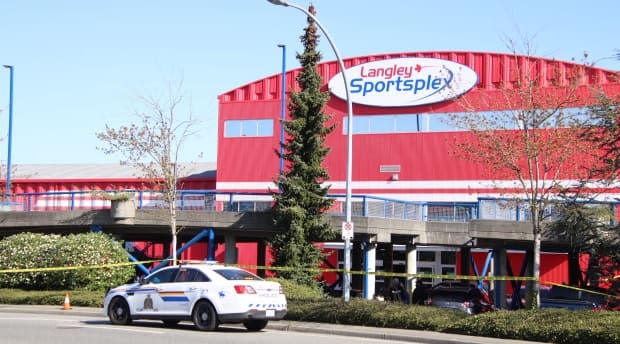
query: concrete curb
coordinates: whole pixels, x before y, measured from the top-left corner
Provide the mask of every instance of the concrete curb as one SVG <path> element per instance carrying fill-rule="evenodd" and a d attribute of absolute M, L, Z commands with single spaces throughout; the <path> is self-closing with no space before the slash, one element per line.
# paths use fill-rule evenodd
<path fill-rule="evenodd" d="M 273 330 L 328 334 L 361 338 L 368 338 L 431 344 L 451 344 L 462 343 L 485 344 L 533 344 L 537 342 L 504 339 L 470 336 L 426 331 L 386 328 L 382 328 L 346 325 L 282 320 L 268 323 L 267 329 Z M 74 316 L 107 318 L 103 312 L 103 308 L 81 307 L 73 307 L 69 310 L 63 310 L 63 306 L 25 305 L 0 305 L 0 313 L 15 311 L 36 314 L 60 314 Z"/>
<path fill-rule="evenodd" d="M 269 323 L 267 328 L 275 330 L 329 334 L 352 337 L 378 339 L 408 342 L 435 344 L 451 344 L 462 343 L 485 344 L 533 344 L 537 342 L 492 338 L 461 335 L 427 331 L 412 330 L 388 328 L 382 328 L 322 323 L 314 323 L 291 321 L 280 321 Z"/>

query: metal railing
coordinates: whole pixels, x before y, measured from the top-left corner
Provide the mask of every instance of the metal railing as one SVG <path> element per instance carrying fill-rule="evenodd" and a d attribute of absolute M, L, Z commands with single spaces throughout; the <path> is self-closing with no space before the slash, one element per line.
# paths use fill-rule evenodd
<path fill-rule="evenodd" d="M 478 219 L 517 221 L 529 221 L 530 216 L 527 204 L 509 199 L 479 198 L 477 202 L 430 202 L 408 201 L 365 195 L 352 195 L 352 216 L 389 218 L 420 221 L 465 222 Z M 176 206 L 178 210 L 224 212 L 256 212 L 269 211 L 273 205 L 273 196 L 269 193 L 221 192 L 211 190 L 179 190 L 177 196 Z M 59 191 L 55 192 L 25 193 L 12 195 L 8 202 L 0 202 L 0 211 L 63 211 L 109 209 L 112 201 L 104 199 L 90 191 Z M 121 192 L 133 192 L 137 209 L 151 209 L 165 207 L 166 203 L 162 192 L 135 190 L 123 190 L 121 191 L 105 191 L 110 193 Z M 334 201 L 327 213 L 344 216 L 345 204 L 345 195 L 327 195 Z M 618 202 L 609 205 L 617 210 Z M 554 212 L 553 208 L 547 211 Z"/>
<path fill-rule="evenodd" d="M 352 195 L 352 215 L 356 216 L 390 218 L 423 221 L 436 221 L 465 222 L 476 218 L 477 212 L 477 203 L 436 203 L 407 201 L 364 195 Z M 213 190 L 179 190 L 177 196 L 176 207 L 180 210 L 211 211 L 216 212 L 257 212 L 270 210 L 273 204 L 273 199 L 271 193 L 218 192 Z M 24 193 L 11 195 L 10 202 L 0 203 L 0 211 L 64 211 L 110 209 L 111 201 L 103 198 L 90 191 L 58 191 L 54 192 Z M 165 207 L 163 192 L 135 190 L 109 191 L 110 192 L 133 192 L 137 209 L 151 209 Z M 327 213 L 344 216 L 345 204 L 345 195 L 327 195 L 335 201 Z"/>
<path fill-rule="evenodd" d="M 510 199 L 502 198 L 478 198 L 478 218 L 483 219 L 513 221 L 526 222 L 531 221 L 532 216 L 529 202 L 525 200 Z M 587 201 L 580 204 L 592 207 L 609 207 L 609 221 L 612 223 L 617 223 L 617 218 L 620 213 L 620 202 Z M 561 208 L 558 203 L 550 203 L 545 208 L 541 217 L 546 220 L 557 220 L 561 215 Z"/>

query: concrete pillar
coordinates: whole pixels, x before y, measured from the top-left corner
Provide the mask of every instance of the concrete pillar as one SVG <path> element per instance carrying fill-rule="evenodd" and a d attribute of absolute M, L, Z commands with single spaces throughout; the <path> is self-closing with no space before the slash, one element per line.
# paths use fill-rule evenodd
<path fill-rule="evenodd" d="M 226 236 L 225 237 L 225 263 L 230 264 L 236 264 L 237 262 L 237 257 L 236 238 L 233 236 L 228 235 Z"/>
<path fill-rule="evenodd" d="M 417 246 L 414 244 L 408 244 L 406 247 L 406 271 L 407 275 L 406 286 L 407 292 L 411 295 L 413 291 L 415 284 L 415 279 L 413 275 L 417 274 Z"/>
<path fill-rule="evenodd" d="M 257 243 L 257 265 L 260 266 L 266 266 L 266 250 L 267 246 L 265 241 L 260 239 Z M 257 269 L 257 275 L 261 277 L 265 278 L 265 270 L 263 269 Z"/>
<path fill-rule="evenodd" d="M 463 275 L 469 275 L 470 271 L 471 261 L 471 247 L 465 246 L 464 246 L 460 248 L 460 259 L 461 257 L 460 266 L 460 274 Z"/>
<path fill-rule="evenodd" d="M 508 276 L 507 267 L 507 253 L 505 247 L 501 246 L 494 249 L 494 256 L 493 260 L 494 272 L 494 276 Z M 494 297 L 495 305 L 497 308 L 506 309 L 506 280 L 494 280 Z"/>
<path fill-rule="evenodd" d="M 351 271 L 362 271 L 362 256 L 363 256 L 361 244 L 352 242 L 352 260 Z M 351 274 L 352 283 L 351 285 L 353 290 L 357 292 L 361 291 L 363 288 L 363 276 L 359 274 Z"/>
<path fill-rule="evenodd" d="M 376 251 L 377 243 L 364 243 L 364 270 L 365 274 L 363 280 L 364 284 L 363 286 L 364 294 L 364 298 L 368 300 L 372 299 L 376 293 L 375 288 L 375 275 L 370 273 L 376 272 Z"/>

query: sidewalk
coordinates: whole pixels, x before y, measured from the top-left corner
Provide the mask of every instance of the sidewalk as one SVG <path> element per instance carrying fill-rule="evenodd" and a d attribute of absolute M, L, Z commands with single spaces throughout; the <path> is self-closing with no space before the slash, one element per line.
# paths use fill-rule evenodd
<path fill-rule="evenodd" d="M 436 344 L 450 344 L 463 343 L 486 344 L 535 344 L 536 342 L 469 336 L 426 331 L 356 326 L 334 324 L 291 321 L 284 320 L 270 322 L 267 328 L 273 330 L 302 332 L 328 334 L 353 337 L 369 338 L 421 343 Z M 23 305 L 0 305 L 0 313 L 15 311 L 38 314 L 59 314 L 75 316 L 94 317 L 107 318 L 103 312 L 103 308 L 75 307 L 69 310 L 63 310 L 61 306 Z"/>

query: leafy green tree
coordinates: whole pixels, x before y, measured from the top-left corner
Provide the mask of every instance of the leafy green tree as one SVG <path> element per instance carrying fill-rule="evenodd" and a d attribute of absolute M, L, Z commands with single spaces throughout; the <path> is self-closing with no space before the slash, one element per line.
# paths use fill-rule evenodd
<path fill-rule="evenodd" d="M 542 232 L 546 218 L 546 209 L 555 204 L 559 195 L 587 194 L 588 168 L 583 165 L 588 163 L 580 158 L 589 155 L 590 146 L 579 137 L 581 113 L 571 110 L 578 105 L 580 81 L 583 77 L 583 66 L 577 64 L 562 72 L 559 66 L 548 72 L 557 80 L 564 79 L 551 90 L 541 82 L 544 78 L 537 69 L 526 67 L 536 65 L 536 60 L 532 57 L 529 42 L 525 41 L 526 55 L 519 54 L 516 43 L 508 42 L 513 56 L 506 62 L 511 74 L 518 76 L 513 80 L 502 80 L 495 91 L 482 95 L 475 101 L 470 100 L 471 94 L 457 100 L 466 111 L 466 115 L 458 113 L 452 115 L 451 120 L 455 126 L 468 132 L 467 136 L 456 138 L 454 144 L 454 154 L 459 158 L 474 162 L 491 172 L 490 177 L 496 188 L 502 190 L 503 197 L 512 198 L 516 205 L 527 208 L 533 236 L 533 276 L 535 280 L 532 285 L 533 306 L 539 306 L 539 287 Z M 567 177 L 585 182 L 567 185 L 563 182 Z M 506 187 L 505 180 L 517 181 L 510 187 Z M 508 110 L 481 111 L 488 108 Z"/>
<path fill-rule="evenodd" d="M 329 151 L 325 144 L 325 138 L 333 130 L 333 126 L 325 126 L 330 117 L 323 112 L 323 108 L 329 97 L 327 93 L 320 91 L 322 80 L 317 71 L 317 65 L 322 55 L 317 51 L 318 37 L 316 24 L 309 18 L 301 40 L 305 48 L 303 53 L 296 55 L 302 66 L 302 70 L 297 78 L 301 91 L 291 94 L 288 107 L 291 119 L 283 123 L 287 137 L 281 157 L 286 161 L 287 169 L 278 179 L 279 193 L 274 193 L 275 203 L 273 211 L 275 227 L 278 231 L 271 243 L 275 258 L 274 266 L 285 266 L 292 269 L 279 272 L 282 277 L 295 280 L 304 284 L 312 284 L 315 273 L 307 270 L 317 268 L 322 256 L 320 250 L 313 246 L 313 241 L 330 240 L 334 235 L 322 214 L 332 205 L 332 200 L 326 198 L 328 188 L 320 185 L 330 177 L 321 164 Z M 316 10 L 310 5 L 309 12 L 314 15 Z"/>

